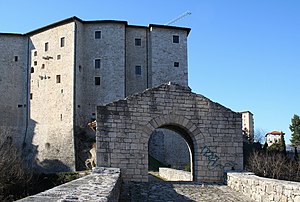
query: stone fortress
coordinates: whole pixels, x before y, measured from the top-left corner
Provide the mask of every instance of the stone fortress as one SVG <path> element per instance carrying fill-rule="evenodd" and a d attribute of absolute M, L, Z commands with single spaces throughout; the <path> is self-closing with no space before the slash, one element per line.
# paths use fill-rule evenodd
<path fill-rule="evenodd" d="M 13 141 L 29 153 L 29 157 L 36 158 L 41 166 L 51 171 L 60 170 L 74 170 L 79 169 L 88 150 L 81 140 L 89 138 L 93 139 L 93 132 L 86 128 L 86 124 L 96 119 L 96 106 L 103 105 L 155 86 L 171 81 L 184 86 L 188 86 L 187 47 L 187 38 L 190 32 L 189 28 L 150 24 L 149 26 L 140 26 L 130 25 L 125 21 L 102 20 L 92 21 L 85 21 L 76 17 L 72 17 L 23 34 L 0 33 L 0 66 L 2 73 L 0 77 L 0 115 L 0 127 L 2 131 L 9 131 L 14 134 Z"/>

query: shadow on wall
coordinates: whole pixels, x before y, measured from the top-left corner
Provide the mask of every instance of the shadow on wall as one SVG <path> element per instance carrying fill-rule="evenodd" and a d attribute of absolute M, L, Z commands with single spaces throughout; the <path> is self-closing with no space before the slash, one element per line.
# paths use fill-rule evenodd
<path fill-rule="evenodd" d="M 72 169 L 61 161 L 57 159 L 53 159 L 49 160 L 50 159 L 45 159 L 42 161 L 39 160 L 38 155 L 38 149 L 39 145 L 34 145 L 33 142 L 34 132 L 33 132 L 36 125 L 36 122 L 30 118 L 29 122 L 29 126 L 26 132 L 26 136 L 24 138 L 23 146 L 22 150 L 22 154 L 25 161 L 29 163 L 30 167 L 39 172 L 46 173 L 63 172 L 67 172 L 72 171 Z"/>

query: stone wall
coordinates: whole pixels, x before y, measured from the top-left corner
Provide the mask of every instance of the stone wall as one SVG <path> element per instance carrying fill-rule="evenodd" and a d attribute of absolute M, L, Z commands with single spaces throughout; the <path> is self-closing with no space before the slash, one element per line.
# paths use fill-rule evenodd
<path fill-rule="evenodd" d="M 192 177 L 191 172 L 190 172 L 179 170 L 168 168 L 164 168 L 160 167 L 159 170 L 159 176 L 167 180 L 168 181 L 191 181 Z"/>
<path fill-rule="evenodd" d="M 53 188 L 44 192 L 40 193 L 36 195 L 30 196 L 20 200 L 18 200 L 24 202 L 31 201 L 29 202 L 52 201 L 97 201 L 118 202 L 121 189 L 121 184 L 120 169 L 116 168 L 95 168 L 92 174 L 89 175 Z"/>
<path fill-rule="evenodd" d="M 236 191 L 240 192 L 256 201 L 261 202 L 270 202 L 277 201 L 288 202 L 286 201 L 293 202 L 300 202 L 300 182 L 295 182 L 279 180 L 272 179 L 260 177 L 257 176 L 252 173 L 243 173 L 227 172 L 227 185 Z"/>
<path fill-rule="evenodd" d="M 147 90 L 142 93 L 136 94 L 121 100 L 102 106 L 97 106 L 97 133 L 96 137 L 97 145 L 97 166 L 112 167 L 120 167 L 124 181 L 148 181 L 148 142 L 151 135 L 157 128 L 163 128 L 172 130 L 180 134 L 186 141 L 191 152 L 191 168 L 194 181 L 217 182 L 223 181 L 224 170 L 243 170 L 243 141 L 241 127 L 241 115 L 210 100 L 201 95 L 193 93 L 189 88 L 175 84 L 169 83 Z"/>

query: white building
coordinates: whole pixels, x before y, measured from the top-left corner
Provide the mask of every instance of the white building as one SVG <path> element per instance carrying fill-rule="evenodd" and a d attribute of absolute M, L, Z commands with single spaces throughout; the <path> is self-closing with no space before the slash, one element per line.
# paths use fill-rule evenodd
<path fill-rule="evenodd" d="M 254 123 L 253 114 L 249 111 L 243 111 L 245 112 L 240 112 L 242 115 L 242 130 L 245 137 L 249 143 L 253 143 L 254 137 Z"/>

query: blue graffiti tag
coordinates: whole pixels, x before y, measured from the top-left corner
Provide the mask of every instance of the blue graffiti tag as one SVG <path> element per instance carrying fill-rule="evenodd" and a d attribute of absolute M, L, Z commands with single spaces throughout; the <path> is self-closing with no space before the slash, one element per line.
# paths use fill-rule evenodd
<path fill-rule="evenodd" d="M 237 164 L 237 163 L 230 161 L 231 162 L 227 162 L 223 165 L 220 163 L 218 163 L 220 158 L 216 155 L 216 153 L 210 150 L 208 146 L 203 146 L 205 147 L 202 147 L 200 154 L 208 159 L 208 163 L 207 167 L 209 170 L 218 169 L 224 170 L 227 167 L 231 167 L 229 168 L 234 169 L 234 166 L 238 165 Z"/>

